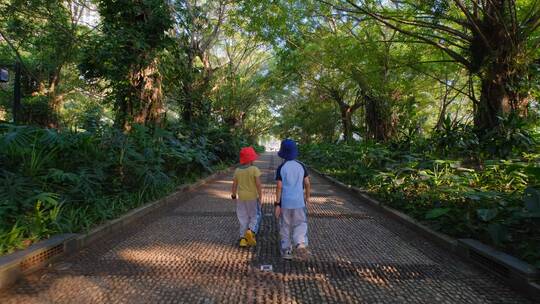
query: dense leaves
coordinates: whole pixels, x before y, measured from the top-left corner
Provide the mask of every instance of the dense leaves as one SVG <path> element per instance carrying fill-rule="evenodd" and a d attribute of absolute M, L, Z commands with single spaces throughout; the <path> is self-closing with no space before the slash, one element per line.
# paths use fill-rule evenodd
<path fill-rule="evenodd" d="M 85 48 L 82 61 L 79 66 L 84 76 L 89 79 L 102 77 L 110 82 L 113 96 L 117 125 L 126 130 L 131 129 L 131 123 L 160 123 L 163 106 L 162 101 L 162 77 L 158 67 L 159 60 L 158 55 L 164 48 L 167 42 L 166 31 L 172 27 L 172 18 L 167 4 L 164 0 L 138 1 L 124 0 L 126 1 L 100 1 L 98 5 L 100 15 L 103 20 L 103 35 L 96 36 Z"/>
<path fill-rule="evenodd" d="M 211 172 L 216 168 L 236 161 L 238 149 L 248 143 L 224 129 L 214 128 L 204 134 L 200 131 L 185 127 L 175 127 L 151 130 L 142 126 L 136 126 L 131 133 L 125 134 L 114 128 L 104 127 L 91 132 L 58 132 L 54 130 L 23 126 L 1 125 L 0 130 L 0 224 L 0 254 L 15 249 L 56 233 L 85 231 L 99 223 L 113 218 L 132 208 L 171 191 L 179 184 L 188 182 Z"/>
<path fill-rule="evenodd" d="M 388 145 L 365 142 L 361 144 L 314 144 L 301 146 L 301 155 L 303 160 L 322 171 L 335 177 L 342 181 L 359 187 L 393 207 L 403 211 L 439 230 L 450 235 L 461 238 L 472 237 L 484 241 L 540 266 L 540 216 L 539 212 L 540 194 L 539 182 L 540 154 L 527 154 L 520 158 L 509 160 L 487 160 L 480 166 L 456 159 L 438 158 L 436 153 L 425 153 L 430 150 L 427 145 L 410 150 L 397 150 Z"/>
<path fill-rule="evenodd" d="M 265 149 L 253 143 L 274 124 L 268 103 L 274 89 L 265 78 L 271 56 L 269 49 L 240 29 L 232 17 L 238 9 L 228 1 L 166 1 L 162 0 L 76 1 L 7 0 L 0 3 L 0 67 L 10 70 L 10 83 L 0 85 L 0 172 L 0 253 L 11 251 L 56 233 L 84 231 L 143 203 L 161 196 L 175 188 L 179 184 L 191 181 L 221 166 L 234 162 L 241 147 L 252 143 L 260 153 Z M 17 83 L 21 89 L 22 105 L 16 114 L 12 105 Z M 21 64 L 21 83 L 14 82 L 14 62 Z"/>

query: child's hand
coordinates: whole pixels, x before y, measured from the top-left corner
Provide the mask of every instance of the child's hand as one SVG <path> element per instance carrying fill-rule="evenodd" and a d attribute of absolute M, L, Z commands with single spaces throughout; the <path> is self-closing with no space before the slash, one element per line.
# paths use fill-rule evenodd
<path fill-rule="evenodd" d="M 280 217 L 281 213 L 281 208 L 280 206 L 276 206 L 275 209 L 275 217 L 278 218 Z"/>

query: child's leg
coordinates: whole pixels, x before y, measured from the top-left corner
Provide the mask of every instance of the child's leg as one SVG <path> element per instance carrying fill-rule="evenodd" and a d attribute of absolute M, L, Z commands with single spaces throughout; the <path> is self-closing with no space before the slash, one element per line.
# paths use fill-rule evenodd
<path fill-rule="evenodd" d="M 247 208 L 249 219 L 249 229 L 255 233 L 257 233 L 259 226 L 258 221 L 259 223 L 258 212 L 258 204 L 257 200 L 252 200 L 254 201 L 244 202 L 247 204 Z"/>
<path fill-rule="evenodd" d="M 297 209 L 290 209 L 292 214 L 291 215 L 292 220 L 291 227 L 292 225 L 292 230 L 294 245 L 302 244 L 306 246 L 308 245 L 308 239 L 307 234 L 308 230 L 307 219 L 307 208 L 299 208 Z"/>
<path fill-rule="evenodd" d="M 259 202 L 257 202 L 257 221 L 256 225 L 255 230 L 252 230 L 256 233 L 258 233 L 258 231 L 260 228 L 260 227 L 262 220 L 263 216 L 262 212 L 261 203 Z"/>
<path fill-rule="evenodd" d="M 280 221 L 279 225 L 280 235 L 280 247 L 281 251 L 285 251 L 290 249 L 291 247 L 290 233 L 291 227 L 291 210 L 295 210 L 293 209 L 286 209 L 282 208 L 281 211 Z"/>
<path fill-rule="evenodd" d="M 246 202 L 238 201 L 237 200 L 236 207 L 236 211 L 240 226 L 240 230 L 239 232 L 240 238 L 243 238 L 246 230 L 247 230 L 249 223 L 249 218 L 247 204 Z"/>

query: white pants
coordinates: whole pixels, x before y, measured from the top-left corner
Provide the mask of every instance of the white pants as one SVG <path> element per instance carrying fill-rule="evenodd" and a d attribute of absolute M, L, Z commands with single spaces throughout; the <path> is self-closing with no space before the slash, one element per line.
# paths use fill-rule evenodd
<path fill-rule="evenodd" d="M 258 232 L 260 220 L 262 219 L 261 212 L 259 204 L 257 200 L 251 201 L 237 201 L 236 206 L 236 211 L 237 215 L 240 225 L 240 229 L 239 233 L 241 239 L 245 233 L 248 228 L 254 232 L 254 234 Z"/>
<path fill-rule="evenodd" d="M 307 220 L 307 209 L 305 208 L 287 209 L 281 208 L 280 225 L 280 229 L 281 243 L 280 241 L 281 250 L 286 250 L 291 248 L 291 233 L 292 235 L 292 241 L 295 246 L 299 244 L 303 244 L 308 245 L 308 240 L 307 233 L 308 229 Z"/>

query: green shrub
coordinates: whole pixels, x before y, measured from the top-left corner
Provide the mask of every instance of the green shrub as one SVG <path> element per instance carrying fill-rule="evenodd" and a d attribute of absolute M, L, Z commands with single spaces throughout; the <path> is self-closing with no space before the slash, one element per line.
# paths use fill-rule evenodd
<path fill-rule="evenodd" d="M 179 184 L 193 181 L 219 167 L 235 162 L 240 147 L 246 144 L 241 136 L 229 133 L 223 129 L 200 129 L 178 126 L 161 129 L 152 129 L 142 126 L 135 126 L 129 135 L 110 127 L 96 125 L 92 132 L 59 131 L 28 126 L 16 126 L 9 124 L 0 124 L 0 228 L 0 254 L 12 251 L 56 233 L 85 231 L 102 222 L 112 219 L 129 210 L 172 191 Z"/>
<path fill-rule="evenodd" d="M 497 159 L 484 161 L 482 166 L 468 166 L 460 159 L 438 158 L 436 153 L 426 148 L 423 153 L 399 150 L 392 147 L 393 143 L 386 145 L 368 142 L 352 144 L 313 144 L 300 146 L 301 158 L 307 163 L 345 182 L 362 188 L 389 205 L 406 213 L 440 231 L 459 238 L 470 237 L 476 238 L 540 266 L 540 193 L 538 189 L 540 178 L 540 155 L 530 153 L 516 159 Z M 443 155 L 455 154 L 450 149 L 451 143 L 459 138 L 431 139 L 444 144 L 436 149 Z M 470 155 L 461 154 L 466 160 Z"/>

